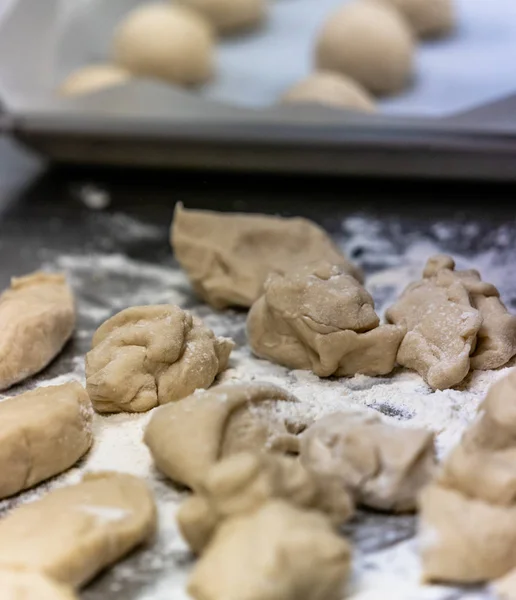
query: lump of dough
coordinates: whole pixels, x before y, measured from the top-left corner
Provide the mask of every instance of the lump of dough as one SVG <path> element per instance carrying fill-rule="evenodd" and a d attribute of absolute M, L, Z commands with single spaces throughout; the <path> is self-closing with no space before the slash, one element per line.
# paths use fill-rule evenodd
<path fill-rule="evenodd" d="M 267 13 L 267 0 L 179 0 L 184 4 L 200 12 L 211 24 L 219 33 L 224 34 L 232 33 L 243 30 L 248 30 L 257 27 L 263 23 Z"/>
<path fill-rule="evenodd" d="M 72 96 L 96 92 L 106 88 L 113 87 L 124 83 L 129 80 L 130 74 L 125 70 L 109 64 L 99 64 L 97 65 L 90 65 L 79 69 L 71 73 L 64 81 L 59 88 L 59 93 L 65 96 Z"/>
<path fill-rule="evenodd" d="M 68 469 L 82 457 L 90 447 L 93 439 L 91 427 L 92 413 L 90 401 L 85 391 L 79 383 L 75 382 L 57 386 L 43 387 L 0 402 L 0 499 L 17 493 Z"/>
<path fill-rule="evenodd" d="M 262 215 L 253 215 L 184 209 L 181 204 L 177 204 L 171 231 L 171 241 L 176 259 L 187 273 L 196 292 L 207 302 L 216 308 L 223 308 L 234 305 L 248 307 L 260 296 L 264 282 L 270 272 L 284 273 L 289 268 L 322 259 L 341 266 L 343 270 L 361 280 L 361 272 L 345 258 L 323 229 L 304 218 L 284 218 Z"/>
<path fill-rule="evenodd" d="M 103 323 L 94 334 L 91 351 L 86 355 L 86 386 L 94 408 L 99 412 L 143 412 L 162 404 L 180 400 L 200 388 L 207 388 L 212 384 L 218 374 L 226 368 L 234 343 L 227 338 L 217 337 L 196 317 L 174 305 L 157 305 L 133 307 L 123 310 Z"/>
<path fill-rule="evenodd" d="M 336 73 L 321 71 L 313 74 L 289 88 L 281 97 L 281 103 L 288 103 L 319 104 L 368 112 L 375 112 L 375 103 L 365 88 L 357 82 L 347 76 Z"/>
<path fill-rule="evenodd" d="M 516 570 L 513 570 L 507 575 L 496 581 L 492 587 L 493 594 L 497 600 L 516 600 Z"/>
<path fill-rule="evenodd" d="M 61 585 L 41 574 L 37 573 L 0 569 L 0 588 L 2 600 L 78 600 L 72 589 Z"/>
<path fill-rule="evenodd" d="M 240 515 L 227 520 L 220 526 L 193 571 L 187 588 L 192 597 L 198 600 L 301 600 L 340 600 L 345 582 L 349 574 L 351 553 L 348 543 L 336 534 L 326 517 L 319 513 L 303 510 L 281 500 L 274 500 L 266 503 L 254 513 Z"/>
<path fill-rule="evenodd" d="M 41 499 L 17 508 L 0 521 L 0 569 L 19 570 L 39 572 L 60 582 L 76 588 L 91 580 L 95 575 L 121 558 L 138 545 L 146 541 L 153 535 L 156 524 L 156 511 L 153 498 L 145 483 L 132 475 L 108 472 L 86 475 L 81 483 L 52 491 Z"/>
<path fill-rule="evenodd" d="M 416 35 L 422 38 L 444 37 L 452 32 L 455 26 L 455 19 L 454 0 L 382 0 L 387 3 L 399 10 L 409 23 Z"/>
<path fill-rule="evenodd" d="M 338 481 L 341 487 L 349 492 L 357 503 L 379 510 L 398 512 L 412 511 L 416 508 L 418 495 L 423 486 L 427 484 L 434 473 L 435 461 L 433 434 L 425 430 L 396 427 L 385 423 L 377 416 L 350 411 L 331 414 L 323 417 L 301 434 L 300 451 L 301 462 L 312 472 Z"/>
<path fill-rule="evenodd" d="M 413 36 L 408 25 L 398 11 L 382 3 L 356 1 L 344 5 L 329 17 L 319 34 L 316 47 L 316 65 L 318 69 L 341 73 L 362 84 L 367 90 L 376 95 L 392 94 L 402 91 L 408 84 L 412 76 L 415 50 Z"/>
<path fill-rule="evenodd" d="M 118 27 L 114 35 L 112 55 L 115 63 L 135 75 L 164 80 L 168 82 L 183 85 L 194 85 L 203 83 L 212 76 L 214 69 L 214 36 L 209 23 L 198 13 L 184 6 L 161 3 L 150 3 L 135 8 Z"/>
<path fill-rule="evenodd" d="M 379 320 L 374 310 L 373 299 L 357 280 L 350 276 L 341 267 L 323 261 L 309 265 L 293 268 L 285 274 L 272 273 L 265 281 L 263 296 L 254 303 L 248 315 L 247 326 L 248 339 L 254 354 L 294 369 L 310 369 L 320 377 L 354 375 L 358 373 L 369 375 L 388 374 L 394 367 L 396 355 L 403 333 L 402 328 L 389 325 L 378 326 Z"/>
<path fill-rule="evenodd" d="M 0 391 L 5 389 L 40 371 L 53 360 L 73 333 L 76 317 L 73 294 L 66 282 L 64 275 L 38 272 L 19 278 L 12 278 L 11 287 L 0 296 L 0 330 L 2 334 L 0 340 Z"/>
<path fill-rule="evenodd" d="M 296 452 L 298 448 L 298 437 L 289 431 L 288 419 L 282 415 L 278 405 L 285 403 L 296 403 L 298 399 L 276 386 L 268 383 L 253 382 L 249 383 L 219 385 L 207 391 L 194 394 L 178 403 L 167 405 L 154 412 L 145 432 L 144 440 L 150 450 L 158 469 L 175 481 L 196 490 L 201 489 L 208 472 L 214 463 L 233 452 L 258 451 Z M 253 421 L 252 416 L 258 414 L 264 409 L 264 414 Z"/>

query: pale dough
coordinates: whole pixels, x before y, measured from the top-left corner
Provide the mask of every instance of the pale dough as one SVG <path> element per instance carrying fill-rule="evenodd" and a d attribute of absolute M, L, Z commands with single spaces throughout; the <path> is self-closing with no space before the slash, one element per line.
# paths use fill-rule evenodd
<path fill-rule="evenodd" d="M 133 306 L 120 312 L 101 325 L 93 336 L 92 349 L 86 356 L 86 385 L 94 408 L 99 412 L 139 412 L 146 411 L 158 405 L 180 400 L 200 388 L 207 388 L 212 384 L 218 374 L 226 368 L 234 343 L 227 338 L 217 337 L 196 317 L 174 305 Z"/>
<path fill-rule="evenodd" d="M 316 65 L 318 69 L 337 72 L 350 77 L 361 84 L 370 92 L 377 95 L 392 94 L 402 91 L 410 82 L 413 72 L 415 49 L 413 36 L 407 23 L 399 13 L 388 5 L 360 0 L 344 5 L 329 17 L 319 34 L 316 46 Z"/>
<path fill-rule="evenodd" d="M 243 30 L 248 30 L 260 26 L 265 19 L 267 12 L 268 4 L 268 0 L 179 0 L 184 4 L 199 11 L 213 26 L 220 34 L 227 34 L 237 32 Z"/>
<path fill-rule="evenodd" d="M 214 70 L 214 36 L 210 25 L 200 14 L 187 7 L 176 4 L 150 3 L 135 8 L 115 30 L 112 53 L 115 64 L 135 75 L 164 80 L 168 82 L 183 85 L 193 85 L 200 84 L 210 79 Z"/>
<path fill-rule="evenodd" d="M 497 600 L 516 600 L 516 570 L 513 570 L 507 575 L 500 579 L 496 581 L 492 587 L 492 590 Z"/>
<path fill-rule="evenodd" d="M 41 499 L 17 508 L 0 521 L 0 569 L 35 571 L 75 588 L 82 586 L 102 570 L 118 560 L 138 545 L 146 541 L 153 535 L 156 524 L 156 514 L 154 500 L 144 481 L 130 475 L 119 473 L 98 473 L 86 475 L 81 483 L 52 491 Z"/>
<path fill-rule="evenodd" d="M 374 101 L 367 91 L 362 85 L 345 75 L 324 71 L 315 73 L 291 86 L 281 97 L 281 103 L 288 103 L 318 104 L 369 112 L 376 111 Z"/>
<path fill-rule="evenodd" d="M 272 273 L 265 282 L 263 295 L 253 305 L 248 315 L 247 330 L 249 344 L 256 355 L 294 369 L 309 369 L 321 377 L 354 375 L 358 373 L 369 375 L 388 374 L 394 367 L 398 348 L 404 333 L 402 328 L 390 325 L 379 325 L 372 298 L 359 282 L 340 267 L 322 261 L 310 265 L 294 268 L 284 274 Z"/>
<path fill-rule="evenodd" d="M 296 403 L 297 399 L 277 386 L 267 383 L 247 383 L 220 385 L 200 393 L 196 393 L 180 402 L 165 406 L 154 412 L 145 432 L 144 440 L 151 452 L 158 469 L 176 482 L 187 486 L 194 490 L 200 490 L 211 467 L 223 456 L 242 451 L 274 451 L 282 453 L 295 453 L 298 449 L 298 440 L 296 434 L 289 431 L 290 427 L 285 418 L 275 414 L 275 406 L 280 402 Z M 265 413 L 260 417 L 260 405 L 264 405 Z"/>
<path fill-rule="evenodd" d="M 78 600 L 72 589 L 57 583 L 41 574 L 21 571 L 12 571 L 0 569 L 0 590 L 2 600 Z"/>
<path fill-rule="evenodd" d="M 53 360 L 73 333 L 76 317 L 73 294 L 62 274 L 53 274 L 38 272 L 23 277 L 12 279 L 11 287 L 0 296 L 0 330 L 2 334 L 0 338 L 0 390 L 6 389 L 40 371 Z"/>
<path fill-rule="evenodd" d="M 65 96 L 73 96 L 92 93 L 98 91 L 125 83 L 130 79 L 130 74 L 125 70 L 109 64 L 98 64 L 84 67 L 72 72 L 63 82 L 59 88 L 59 93 Z"/>
<path fill-rule="evenodd" d="M 251 514 L 238 515 L 223 522 L 193 570 L 188 586 L 189 595 L 198 600 L 338 600 L 342 598 L 344 584 L 349 574 L 351 553 L 348 543 L 336 534 L 325 516 L 316 512 L 303 510 L 281 500 L 271 500 Z"/>
<path fill-rule="evenodd" d="M 455 27 L 455 18 L 454 0 L 382 0 L 400 11 L 410 24 L 417 36 L 424 38 L 443 37 L 450 34 Z"/>
<path fill-rule="evenodd" d="M 341 266 L 344 270 L 358 279 L 362 278 L 360 270 L 347 260 L 323 229 L 304 218 L 284 218 L 252 214 L 226 213 L 198 210 L 186 210 L 178 203 L 175 211 L 171 234 L 171 241 L 176 258 L 189 277 L 196 292 L 207 302 L 218 309 L 234 305 L 248 307 L 262 294 L 263 284 L 270 272 L 283 273 L 293 266 L 324 259 Z"/>
<path fill-rule="evenodd" d="M 80 459 L 89 449 L 93 439 L 91 427 L 92 411 L 88 395 L 79 383 L 74 382 L 58 386 L 43 387 L 0 402 L 0 498 L 10 496 L 68 469 Z"/>
<path fill-rule="evenodd" d="M 415 510 L 419 493 L 432 477 L 436 465 L 433 438 L 433 434 L 423 429 L 402 428 L 384 423 L 376 416 L 353 411 L 348 411 L 326 415 L 301 434 L 300 455 L 301 461 L 310 471 L 339 482 L 341 488 L 348 491 L 357 503 L 379 510 L 398 512 L 403 512 Z"/>

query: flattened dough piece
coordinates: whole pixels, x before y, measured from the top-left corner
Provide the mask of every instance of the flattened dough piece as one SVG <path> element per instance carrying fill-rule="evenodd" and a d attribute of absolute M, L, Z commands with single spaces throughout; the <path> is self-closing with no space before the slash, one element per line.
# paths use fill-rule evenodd
<path fill-rule="evenodd" d="M 64 275 L 37 272 L 23 277 L 12 279 L 10 288 L 0 296 L 0 330 L 2 334 L 0 340 L 0 391 L 5 389 L 40 371 L 56 357 L 72 334 L 76 319 L 73 293 L 67 284 Z"/>
<path fill-rule="evenodd" d="M 196 293 L 215 308 L 234 306 L 250 307 L 262 292 L 263 284 L 270 272 L 283 273 L 291 267 L 323 259 L 341 266 L 343 270 L 358 279 L 362 278 L 361 271 L 346 259 L 324 230 L 314 223 L 302 218 L 283 218 L 264 215 L 216 212 L 184 209 L 181 204 L 177 204 L 171 231 L 171 241 L 176 258 L 189 277 Z"/>
<path fill-rule="evenodd" d="M 78 600 L 72 589 L 61 585 L 41 574 L 21 571 L 12 571 L 0 569 L 0 588 L 2 600 Z"/>
<path fill-rule="evenodd" d="M 212 384 L 218 374 L 226 368 L 234 343 L 227 338 L 217 337 L 196 317 L 174 305 L 136 306 L 123 310 L 102 324 L 93 336 L 92 349 L 86 356 L 86 381 L 87 389 L 94 407 L 99 412 L 143 412 L 162 404 L 180 400 L 200 388 L 207 388 Z"/>
<path fill-rule="evenodd" d="M 131 76 L 129 72 L 110 64 L 95 64 L 83 67 L 70 73 L 60 86 L 58 92 L 64 96 L 78 96 L 84 94 L 89 94 L 120 85 L 128 82 Z"/>
<path fill-rule="evenodd" d="M 86 475 L 81 483 L 52 491 L 41 499 L 17 508 L 0 521 L 0 568 L 39 572 L 60 582 L 76 588 L 84 584 L 106 567 L 117 561 L 131 550 L 151 537 L 155 529 L 156 515 L 154 500 L 146 485 L 142 480 L 127 474 L 108 472 Z"/>
<path fill-rule="evenodd" d="M 404 332 L 402 328 L 390 325 L 378 326 L 379 320 L 374 310 L 373 299 L 357 280 L 349 275 L 340 267 L 323 261 L 294 268 L 283 274 L 270 274 L 265 283 L 263 295 L 254 303 L 248 316 L 247 325 L 248 339 L 254 354 L 294 369 L 310 369 L 320 377 L 354 375 L 358 373 L 369 375 L 388 374 L 394 367 L 397 352 Z"/>
<path fill-rule="evenodd" d="M 516 570 L 513 570 L 508 574 L 503 577 L 494 583 L 492 587 L 492 591 L 494 592 L 494 596 L 499 600 L 516 600 Z"/>
<path fill-rule="evenodd" d="M 300 451 L 301 460 L 308 470 L 330 479 L 336 480 L 342 488 L 348 491 L 357 503 L 376 509 L 397 512 L 413 511 L 416 507 L 418 493 L 429 482 L 434 473 L 436 463 L 433 439 L 433 434 L 423 429 L 402 428 L 383 423 L 379 417 L 354 411 L 348 411 L 326 415 L 301 434 Z"/>
<path fill-rule="evenodd" d="M 268 501 L 254 513 L 230 518 L 222 524 L 195 567 L 188 585 L 188 592 L 197 600 L 300 600 L 340 600 L 349 571 L 351 553 L 348 543 L 334 532 L 328 520 L 320 513 L 299 509 L 282 500 Z"/>
<path fill-rule="evenodd" d="M 219 385 L 207 391 L 194 394 L 178 403 L 167 405 L 154 412 L 145 432 L 144 440 L 151 452 L 157 468 L 173 480 L 196 490 L 201 489 L 209 469 L 223 456 L 242 451 L 263 451 L 296 452 L 298 448 L 297 436 L 288 430 L 288 420 L 276 412 L 279 402 L 295 403 L 298 399 L 278 387 L 268 383 L 248 383 Z M 260 405 L 265 405 L 265 414 L 260 418 Z M 251 418 L 258 413 L 258 418 Z"/>
<path fill-rule="evenodd" d="M 92 411 L 88 395 L 79 383 L 75 382 L 57 386 L 43 387 L 0 402 L 0 499 L 17 493 L 68 469 L 80 459 L 89 449 L 93 439 L 91 427 Z"/>

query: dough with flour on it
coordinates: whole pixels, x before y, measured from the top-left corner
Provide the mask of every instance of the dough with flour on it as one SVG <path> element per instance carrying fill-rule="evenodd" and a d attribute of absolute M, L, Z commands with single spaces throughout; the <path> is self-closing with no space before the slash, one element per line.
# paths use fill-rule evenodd
<path fill-rule="evenodd" d="M 397 10 L 385 4 L 374 2 L 357 1 L 342 6 L 328 18 L 318 36 L 315 61 L 318 69 L 340 73 L 349 77 L 360 83 L 370 92 L 376 95 L 392 94 L 402 91 L 409 83 L 413 73 L 415 49 L 414 39 L 409 26 Z"/>
<path fill-rule="evenodd" d="M 207 20 L 195 11 L 179 4 L 151 3 L 134 8 L 116 29 L 114 36 L 112 53 L 114 62 L 134 75 L 164 80 L 168 82 L 183 85 L 195 85 L 203 83 L 210 79 L 214 70 L 214 34 Z"/>
<path fill-rule="evenodd" d="M 78 600 L 72 589 L 57 583 L 41 574 L 37 573 L 18 571 L 12 571 L 0 569 L 0 588 L 2 600 Z"/>
<path fill-rule="evenodd" d="M 171 241 L 176 258 L 189 277 L 196 293 L 215 308 L 234 306 L 250 307 L 262 292 L 264 282 L 270 272 L 283 273 L 294 265 L 301 265 L 322 259 L 341 266 L 343 270 L 361 280 L 361 272 L 345 258 L 324 230 L 314 223 L 302 218 L 284 218 L 253 214 L 227 213 L 185 209 L 177 204 L 171 231 Z"/>
<path fill-rule="evenodd" d="M 146 541 L 153 535 L 156 524 L 156 512 L 153 498 L 145 483 L 138 478 L 128 474 L 107 472 L 86 475 L 81 483 L 52 491 L 39 500 L 18 507 L 0 521 L 0 569 L 32 571 L 41 573 L 61 583 L 77 588 L 89 581 L 98 573 L 121 558 L 134 548 Z"/>
<path fill-rule="evenodd" d="M 249 30 L 260 26 L 266 18 L 268 4 L 268 0 L 179 0 L 184 4 L 200 12 L 212 25 L 220 34 L 228 34 L 244 30 Z"/>
<path fill-rule="evenodd" d="M 223 522 L 194 568 L 187 588 L 190 595 L 197 600 L 293 600 L 338 600 L 342 598 L 344 584 L 349 574 L 351 553 L 348 543 L 336 533 L 327 518 L 320 513 L 301 509 L 281 500 L 273 500 L 266 503 L 253 513 L 236 516 Z"/>
<path fill-rule="evenodd" d="M 72 72 L 64 81 L 59 88 L 59 93 L 65 96 L 73 96 L 92 93 L 98 91 L 125 83 L 130 79 L 130 74 L 125 70 L 109 64 L 98 64 L 84 67 Z"/>
<path fill-rule="evenodd" d="M 387 4 L 391 5 L 400 11 L 402 15 L 406 18 L 416 35 L 422 38 L 444 37 L 450 34 L 455 27 L 455 18 L 454 0 L 382 0 Z"/>
<path fill-rule="evenodd" d="M 394 368 L 397 351 L 404 332 L 401 327 L 379 324 L 372 298 L 359 282 L 340 267 L 324 261 L 291 269 L 286 274 L 272 273 L 264 283 L 264 293 L 253 305 L 247 318 L 247 333 L 250 346 L 256 355 L 294 369 L 310 369 L 320 377 L 353 375 L 360 373 L 367 375 L 387 374 Z"/>
<path fill-rule="evenodd" d="M 379 510 L 398 512 L 414 511 L 417 505 L 417 497 L 422 487 L 429 482 L 434 473 L 436 462 L 432 433 L 423 429 L 401 428 L 384 423 L 378 416 L 354 411 L 348 411 L 326 415 L 301 434 L 300 459 L 308 470 L 330 479 L 338 481 L 341 488 L 347 490 L 357 503 Z"/>
<path fill-rule="evenodd" d="M 66 282 L 64 275 L 36 272 L 26 276 L 12 279 L 10 288 L 0 296 L 0 330 L 2 334 L 0 338 L 0 390 L 3 390 L 39 372 L 55 358 L 73 333 L 76 315 L 73 294 Z"/>
<path fill-rule="evenodd" d="M 75 382 L 57 386 L 41 387 L 35 390 L 0 402 L 0 498 L 8 497 L 66 470 L 76 463 L 89 450 L 93 439 L 91 427 L 92 411 L 88 395 L 79 383 Z"/>
<path fill-rule="evenodd" d="M 326 71 L 321 71 L 315 73 L 291 86 L 281 97 L 281 103 L 288 103 L 319 104 L 368 112 L 372 112 L 376 110 L 374 102 L 365 88 L 355 81 L 347 76 Z"/>
<path fill-rule="evenodd" d="M 174 305 L 156 305 L 131 307 L 120 312 L 103 323 L 93 336 L 91 351 L 86 356 L 86 386 L 94 408 L 99 412 L 143 412 L 162 404 L 180 400 L 200 388 L 207 388 L 213 383 L 218 374 L 226 368 L 234 343 L 227 338 L 217 337 L 196 317 Z"/>
<path fill-rule="evenodd" d="M 298 451 L 298 440 L 294 428 L 302 425 L 289 421 L 278 409 L 281 403 L 298 403 L 297 398 L 275 385 L 263 382 L 218 385 L 210 390 L 194 394 L 178 403 L 172 404 L 155 411 L 145 431 L 144 440 L 150 450 L 158 469 L 176 482 L 197 490 L 201 489 L 210 467 L 220 459 L 231 454 L 246 451 L 267 451 L 285 453 L 294 453 Z"/>

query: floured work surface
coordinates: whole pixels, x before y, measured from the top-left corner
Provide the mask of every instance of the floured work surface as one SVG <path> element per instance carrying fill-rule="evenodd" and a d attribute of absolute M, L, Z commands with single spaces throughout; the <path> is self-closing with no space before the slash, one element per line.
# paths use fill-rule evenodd
<path fill-rule="evenodd" d="M 123 212 L 97 213 L 84 208 L 76 201 L 70 212 L 52 204 L 44 210 L 45 219 L 37 212 L 0 220 L 1 248 L 14 257 L 18 232 L 23 228 L 26 253 L 19 255 L 17 268 L 26 271 L 37 266 L 64 269 L 78 297 L 79 325 L 73 342 L 59 359 L 34 380 L 9 392 L 9 396 L 39 385 L 59 384 L 71 380 L 84 381 L 84 353 L 88 350 L 93 331 L 108 316 L 129 305 L 174 302 L 202 317 L 217 334 L 231 336 L 237 343 L 229 370 L 222 376 L 223 381 L 267 380 L 284 387 L 300 397 L 303 414 L 318 416 L 351 406 L 383 413 L 392 422 L 411 427 L 425 426 L 437 432 L 437 447 L 441 456 L 458 440 L 490 384 L 508 371 L 475 372 L 456 390 L 432 392 L 416 373 L 400 370 L 387 377 L 320 380 L 309 372 L 289 370 L 252 357 L 244 339 L 244 314 L 233 311 L 217 313 L 192 296 L 187 280 L 172 261 L 166 238 L 171 207 L 158 214 L 148 207 L 153 223 L 143 223 Z M 366 269 L 368 288 L 375 298 L 379 312 L 392 303 L 409 281 L 417 279 L 427 257 L 441 250 L 455 255 L 459 268 L 474 267 L 497 286 L 513 312 L 516 304 L 516 258 L 513 243 L 516 227 L 514 221 L 482 222 L 459 215 L 454 219 L 435 222 L 420 222 L 397 215 L 377 219 L 356 214 L 343 219 L 344 210 L 337 207 L 324 218 L 339 244 Z M 80 594 L 84 600 L 185 600 L 184 585 L 193 561 L 175 526 L 174 515 L 184 492 L 173 487 L 154 471 L 148 450 L 141 441 L 143 430 L 153 411 L 143 414 L 95 415 L 94 426 L 95 444 L 88 456 L 73 470 L 17 497 L 0 503 L 0 513 L 37 497 L 53 487 L 77 481 L 85 470 L 114 469 L 143 476 L 155 490 L 159 506 L 159 538 L 153 546 L 136 552 L 95 581 Z M 344 529 L 354 545 L 354 571 L 348 597 L 357 600 L 385 600 L 387 588 L 395 600 L 487 600 L 491 595 L 486 590 L 420 586 L 414 517 L 385 515 L 362 511 Z M 3 286 L 14 265 L 3 265 L 1 273 Z"/>

